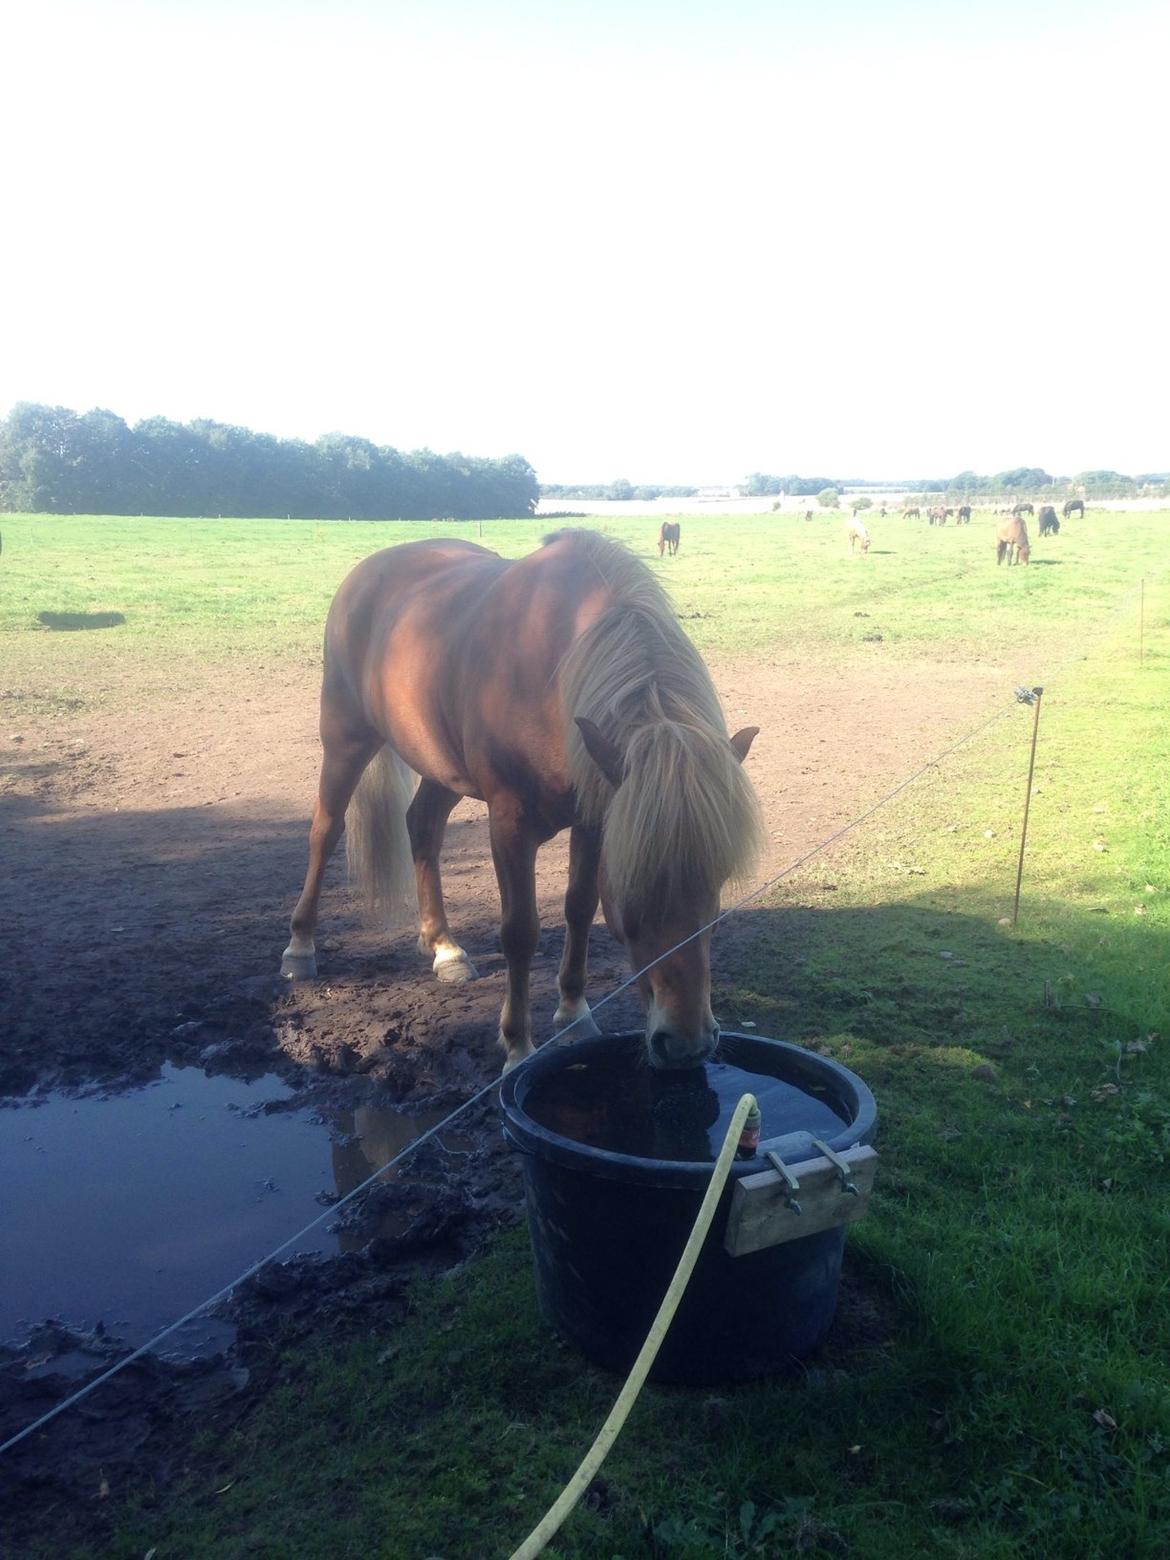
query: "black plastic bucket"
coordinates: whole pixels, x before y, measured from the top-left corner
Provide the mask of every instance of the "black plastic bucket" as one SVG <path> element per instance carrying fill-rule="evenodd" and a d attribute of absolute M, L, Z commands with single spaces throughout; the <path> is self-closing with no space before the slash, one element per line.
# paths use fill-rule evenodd
<path fill-rule="evenodd" d="M 746 1380 L 778 1371 L 811 1352 L 823 1340 L 835 1313 L 845 1234 L 844 1225 L 741 1256 L 729 1257 L 722 1244 L 734 1180 L 770 1169 L 763 1155 L 771 1148 L 789 1165 L 818 1157 L 814 1136 L 838 1152 L 873 1141 L 877 1124 L 877 1105 L 862 1079 L 833 1061 L 789 1043 L 741 1033 L 723 1034 L 715 1065 L 685 1073 L 654 1073 L 644 1061 L 644 1036 L 632 1031 L 545 1049 L 503 1079 L 501 1094 L 505 1138 L 523 1155 L 528 1216 L 540 1308 L 546 1322 L 593 1361 L 616 1372 L 628 1372 L 656 1314 L 696 1216 L 724 1133 L 706 1081 L 738 1069 L 755 1077 L 735 1081 L 735 1099 L 749 1089 L 760 1101 L 764 1131 L 757 1155 L 737 1160 L 692 1277 L 651 1373 L 653 1379 L 697 1385 Z M 647 1100 L 657 1115 L 664 1099 L 679 1124 L 671 1129 L 671 1154 L 694 1152 L 694 1158 L 650 1157 L 620 1149 Z M 600 1097 L 609 1074 L 634 1081 L 634 1106 Z M 552 1094 L 564 1101 L 568 1130 L 556 1130 L 538 1120 Z"/>

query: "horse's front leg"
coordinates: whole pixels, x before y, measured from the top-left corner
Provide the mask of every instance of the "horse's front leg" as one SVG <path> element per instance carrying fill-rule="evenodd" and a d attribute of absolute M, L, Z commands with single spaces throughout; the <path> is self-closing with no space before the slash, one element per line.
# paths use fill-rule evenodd
<path fill-rule="evenodd" d="M 584 996 L 589 934 L 599 901 L 598 876 L 601 843 L 599 831 L 575 824 L 571 830 L 569 878 L 565 901 L 566 938 L 558 978 L 560 1001 L 554 1017 L 554 1030 L 558 1032 L 573 1025 L 573 1038 L 585 1038 L 600 1034 Z"/>
<path fill-rule="evenodd" d="M 530 966 L 540 938 L 535 885 L 535 862 L 540 836 L 525 816 L 520 798 L 505 792 L 489 801 L 489 825 L 492 851 L 501 899 L 501 941 L 507 968 L 505 997 L 500 1016 L 499 1039 L 506 1052 L 505 1072 L 532 1053 L 529 983 Z"/>

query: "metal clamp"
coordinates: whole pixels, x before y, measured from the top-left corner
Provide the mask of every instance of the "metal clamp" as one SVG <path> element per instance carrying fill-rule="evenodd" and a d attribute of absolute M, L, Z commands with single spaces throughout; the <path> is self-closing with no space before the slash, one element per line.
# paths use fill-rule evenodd
<path fill-rule="evenodd" d="M 818 1150 L 836 1169 L 841 1179 L 843 1191 L 854 1196 L 859 1196 L 859 1190 L 851 1178 L 849 1163 L 820 1139 L 812 1138 L 814 1145 Z"/>
<path fill-rule="evenodd" d="M 802 1214 L 801 1205 L 794 1195 L 799 1189 L 799 1181 L 775 1150 L 766 1150 L 765 1157 L 778 1174 L 786 1188 L 781 1194 L 786 1207 L 797 1216 Z"/>

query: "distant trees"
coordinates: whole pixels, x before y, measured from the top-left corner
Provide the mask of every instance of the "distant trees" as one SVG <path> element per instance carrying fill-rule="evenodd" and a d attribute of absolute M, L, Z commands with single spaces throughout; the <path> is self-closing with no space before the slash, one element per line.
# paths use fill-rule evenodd
<path fill-rule="evenodd" d="M 854 515 L 862 511 L 872 508 L 872 499 L 865 495 L 861 495 L 850 500 L 848 506 Z"/>
<path fill-rule="evenodd" d="M 608 484 L 542 484 L 539 490 L 541 498 L 573 500 L 630 500 L 647 501 L 661 497 L 674 498 L 694 497 L 698 490 L 693 486 L 633 485 L 623 478 Z"/>
<path fill-rule="evenodd" d="M 787 494 L 795 496 L 812 496 L 831 486 L 839 486 L 836 480 L 825 477 L 776 476 L 757 472 L 749 475 L 741 486 L 742 494 L 747 497 L 780 496 Z"/>
<path fill-rule="evenodd" d="M 837 488 L 832 485 L 824 488 L 816 494 L 818 503 L 825 508 L 837 508 L 839 500 L 839 494 Z"/>
<path fill-rule="evenodd" d="M 342 433 L 328 433 L 313 443 L 280 439 L 248 429 L 201 419 L 182 425 L 157 416 L 130 427 L 112 411 L 96 410 L 80 415 L 66 408 L 20 402 L 0 424 L 0 510 L 54 513 L 101 513 L 318 518 L 492 518 L 532 514 L 540 492 L 532 466 L 517 453 L 496 459 L 418 451 L 406 454 Z"/>
<path fill-rule="evenodd" d="M 1034 491 L 1053 484 L 1054 478 L 1041 468 L 1018 467 L 998 473 L 992 482 L 1003 489 Z"/>
<path fill-rule="evenodd" d="M 1079 473 L 1072 480 L 1072 486 L 1086 496 L 1127 496 L 1138 491 L 1138 482 L 1133 478 L 1111 470 L 1093 470 Z"/>
<path fill-rule="evenodd" d="M 952 499 L 958 497 L 1039 495 L 1048 488 L 1053 496 L 1063 493 L 1077 495 L 1081 493 L 1102 498 L 1123 498 L 1143 491 L 1160 493 L 1167 478 L 1161 474 L 1145 474 L 1134 477 L 1107 469 L 1082 472 L 1072 477 L 1052 476 L 1042 468 L 1017 467 L 991 475 L 981 475 L 967 469 L 945 482 L 924 482 L 907 485 L 914 491 L 943 494 Z"/>

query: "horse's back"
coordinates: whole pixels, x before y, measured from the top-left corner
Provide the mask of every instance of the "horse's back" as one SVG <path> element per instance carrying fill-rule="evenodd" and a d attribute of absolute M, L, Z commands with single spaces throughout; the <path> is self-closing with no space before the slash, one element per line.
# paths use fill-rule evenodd
<path fill-rule="evenodd" d="M 450 629 L 491 580 L 507 567 L 507 562 L 484 547 L 457 539 L 437 539 L 406 543 L 376 552 L 356 564 L 340 585 L 331 604 L 326 625 L 326 661 L 342 662 L 355 668 L 371 654 L 379 654 L 389 632 L 408 612 L 423 619 L 442 612 Z"/>
<path fill-rule="evenodd" d="M 382 733 L 413 769 L 455 791 L 489 800 L 499 785 L 509 785 L 551 816 L 569 787 L 564 748 L 564 716 L 557 688 L 557 669 L 572 643 L 603 611 L 609 597 L 606 549 L 567 531 L 547 538 L 545 546 L 519 560 L 506 560 L 474 544 L 451 540 L 413 542 L 372 555 L 354 568 L 336 595 L 327 626 L 324 698 L 345 718 Z"/>

